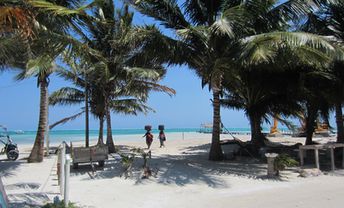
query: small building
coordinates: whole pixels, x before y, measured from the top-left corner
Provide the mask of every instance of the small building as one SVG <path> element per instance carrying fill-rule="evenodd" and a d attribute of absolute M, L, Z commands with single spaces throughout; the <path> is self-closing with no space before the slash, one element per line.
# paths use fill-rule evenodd
<path fill-rule="evenodd" d="M 213 124 L 211 123 L 203 123 L 205 124 L 201 124 L 200 127 L 199 133 L 212 133 Z"/>

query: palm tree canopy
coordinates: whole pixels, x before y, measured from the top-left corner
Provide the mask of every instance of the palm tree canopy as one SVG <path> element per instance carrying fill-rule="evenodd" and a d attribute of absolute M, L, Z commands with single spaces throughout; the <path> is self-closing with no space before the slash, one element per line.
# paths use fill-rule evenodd
<path fill-rule="evenodd" d="M 152 0 L 138 0 L 140 1 L 128 0 L 139 12 L 154 18 L 162 23 L 166 27 L 175 30 L 178 36 L 176 40 L 180 44 L 172 43 L 176 50 L 181 51 L 182 57 L 172 57 L 170 58 L 180 65 L 182 59 L 190 68 L 195 69 L 196 73 L 202 78 L 202 85 L 209 84 L 210 88 L 216 83 L 223 72 L 227 68 L 234 62 L 241 60 L 242 64 L 255 64 L 263 62 L 272 62 L 279 52 L 281 48 L 295 48 L 295 53 L 298 54 L 302 53 L 305 61 L 318 63 L 329 60 L 335 53 L 335 47 L 319 36 L 303 33 L 277 32 L 289 28 L 289 22 L 297 17 L 305 15 L 322 3 L 321 1 L 299 1 L 293 0 L 281 2 L 274 0 L 246 1 L 211 1 L 193 0 L 185 1 L 183 5 L 178 5 L 177 1 L 171 0 L 156 1 Z"/>

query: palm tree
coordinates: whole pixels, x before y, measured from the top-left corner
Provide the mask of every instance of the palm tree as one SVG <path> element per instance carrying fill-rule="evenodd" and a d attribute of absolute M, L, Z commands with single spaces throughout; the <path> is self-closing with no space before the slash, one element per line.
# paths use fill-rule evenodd
<path fill-rule="evenodd" d="M 11 2 L 16 5 L 1 7 L 1 9 L 5 9 L 5 21 L 12 18 L 15 24 L 13 30 L 7 28 L 6 31 L 5 37 L 21 37 L 19 36 L 15 36 L 17 31 L 21 32 L 25 29 L 29 31 L 27 35 L 24 36 L 24 41 L 18 41 L 24 43 L 26 47 L 22 50 L 24 54 L 28 54 L 24 60 L 20 59 L 20 64 L 14 64 L 10 62 L 5 64 L 11 67 L 19 67 L 22 71 L 17 75 L 17 79 L 21 80 L 30 76 L 37 76 L 37 84 L 40 88 L 40 111 L 38 128 L 35 142 L 28 160 L 30 162 L 41 162 L 43 159 L 43 153 L 45 130 L 47 121 L 48 95 L 49 76 L 56 68 L 54 61 L 59 54 L 68 46 L 72 46 L 71 42 L 72 38 L 68 37 L 68 28 L 73 21 L 71 20 L 75 17 L 65 15 L 73 10 L 67 9 L 77 5 L 77 1 L 59 1 L 59 6 L 49 2 L 41 1 L 37 1 L 23 2 L 15 0 Z M 45 4 L 50 7 L 49 11 L 36 8 L 41 8 L 41 6 L 35 6 L 36 3 L 41 4 Z M 29 16 L 25 17 L 20 16 L 26 12 Z M 28 36 L 31 35 L 31 30 L 35 33 L 29 39 Z M 7 48 L 5 48 L 3 53 L 5 58 Z M 57 10 L 62 15 L 60 16 L 55 14 Z M 76 48 L 80 49 L 80 44 Z M 72 45 L 76 45 L 74 41 Z"/>
<path fill-rule="evenodd" d="M 86 33 L 80 30 L 78 32 L 85 44 L 94 50 L 99 52 L 101 58 L 96 57 L 89 59 L 91 64 L 98 67 L 94 69 L 98 71 L 92 78 L 99 91 L 93 96 L 98 96 L 98 100 L 102 100 L 104 102 L 97 102 L 94 106 L 93 110 L 95 110 L 94 114 L 98 115 L 100 122 L 100 127 L 103 127 L 104 117 L 107 124 L 107 142 L 110 152 L 114 151 L 114 147 L 111 126 L 111 100 L 116 100 L 118 90 L 124 87 L 133 86 L 141 86 L 133 83 L 145 81 L 141 79 L 149 79 L 150 83 L 145 83 L 149 88 L 153 89 L 156 82 L 163 77 L 165 71 L 162 65 L 163 62 L 156 53 L 157 43 L 156 36 L 160 36 L 160 31 L 153 26 L 134 27 L 132 24 L 133 17 L 133 13 L 129 11 L 128 6 L 124 5 L 121 9 L 116 10 L 113 0 L 96 1 L 93 6 L 92 17 L 98 21 L 91 21 L 85 20 L 84 30 L 89 32 Z M 146 90 L 142 89 L 142 91 L 140 99 L 146 99 Z M 102 141 L 102 132 L 100 130 L 99 141 Z M 149 75 L 153 76 L 151 78 L 147 77 Z M 129 96 L 132 94 L 128 91 Z"/>
<path fill-rule="evenodd" d="M 163 91 L 169 93 L 174 93 L 174 90 L 164 86 L 155 83 L 154 79 L 158 79 L 160 75 L 156 73 L 152 74 L 146 74 L 145 77 L 141 75 L 140 80 L 131 78 L 131 82 L 120 88 L 111 91 L 111 95 L 112 99 L 108 101 L 108 109 L 116 113 L 121 113 L 126 114 L 137 115 L 137 113 L 146 113 L 153 110 L 145 104 L 148 97 L 148 92 L 152 90 L 157 91 Z M 71 81 L 78 88 L 64 87 L 52 93 L 49 99 L 51 105 L 61 104 L 64 105 L 71 105 L 85 102 L 85 90 L 86 82 L 83 78 L 83 75 L 77 71 L 68 71 L 64 70 L 59 72 L 59 75 L 67 80 Z M 96 71 L 91 71 L 88 75 L 88 82 L 89 97 L 88 102 L 91 109 L 91 113 L 98 118 L 100 122 L 98 144 L 103 144 L 103 129 L 104 117 L 106 117 L 105 107 L 105 100 L 103 94 L 104 89 L 103 89 L 102 85 L 97 85 L 97 80 L 91 79 L 100 74 Z M 85 112 L 84 108 L 80 113 L 62 120 L 58 124 L 63 123 L 75 118 Z M 129 75 L 136 76 L 134 71 L 129 73 Z M 109 150 L 113 151 L 111 147 L 108 142 Z"/>
<path fill-rule="evenodd" d="M 23 71 L 17 75 L 16 79 L 19 80 L 34 76 L 37 77 L 37 85 L 40 89 L 40 105 L 39 120 L 37 132 L 33 148 L 28 159 L 28 162 L 39 162 L 43 161 L 44 151 L 44 140 L 47 123 L 48 117 L 47 119 L 48 105 L 48 94 L 49 76 L 56 70 L 56 66 L 50 58 L 46 57 L 40 57 L 35 60 L 31 60 L 28 64 L 28 69 Z"/>
<path fill-rule="evenodd" d="M 272 61 L 277 52 L 276 47 L 284 47 L 289 44 L 291 46 L 315 46 L 314 43 L 318 43 L 328 49 L 332 48 L 316 36 L 302 33 L 278 32 L 274 32 L 279 30 L 285 31 L 288 25 L 288 21 L 299 17 L 309 11 L 311 1 L 303 2 L 290 0 L 279 4 L 278 1 L 237 1 L 223 0 L 219 1 L 195 0 L 189 0 L 184 2 L 182 10 L 176 0 L 163 0 L 159 1 L 151 0 L 128 0 L 138 11 L 155 19 L 161 22 L 166 28 L 174 30 L 178 36 L 173 42 L 177 52 L 173 52 L 168 57 L 170 62 L 179 64 L 182 63 L 187 64 L 190 68 L 195 70 L 202 80 L 202 86 L 208 84 L 213 96 L 212 102 L 213 106 L 213 124 L 212 141 L 209 156 L 209 160 L 221 160 L 223 157 L 219 140 L 220 138 L 220 97 L 223 92 L 223 81 L 225 71 L 236 66 L 240 62 L 246 64 L 251 64 L 259 62 L 267 62 Z"/>
<path fill-rule="evenodd" d="M 333 89 L 331 98 L 334 98 L 333 102 L 334 104 L 336 121 L 337 131 L 337 142 L 340 143 L 344 143 L 344 131 L 343 118 L 342 105 L 344 98 L 344 76 L 343 72 L 344 62 L 340 61 L 338 62 L 334 62 L 333 66 L 332 67 L 334 74 L 337 77 L 336 82 L 333 82 L 332 85 L 331 89 Z"/>
<path fill-rule="evenodd" d="M 330 36 L 334 37 L 334 41 L 340 44 L 344 39 L 344 22 L 343 18 L 344 6 L 344 1 L 327 2 L 325 1 L 321 9 L 308 14 L 307 21 L 302 25 L 301 30 L 318 34 L 323 35 Z M 328 67 L 330 75 L 332 78 L 332 82 L 330 82 L 328 86 L 321 90 L 326 92 L 326 96 L 328 100 L 335 109 L 337 130 L 337 142 L 344 142 L 344 135 L 343 116 L 342 112 L 343 94 L 344 94 L 343 87 L 343 75 L 341 69 L 344 61 L 335 59 L 332 64 Z M 326 90 L 330 88 L 332 90 Z"/>
<path fill-rule="evenodd" d="M 261 126 L 264 121 L 268 122 L 269 117 L 273 117 L 278 113 L 278 119 L 289 126 L 289 123 L 281 117 L 288 117 L 301 110 L 301 107 L 299 101 L 301 95 L 299 91 L 301 79 L 300 78 L 300 71 L 292 69 L 292 64 L 296 62 L 297 57 L 290 54 L 288 58 L 293 57 L 293 62 L 286 60 L 285 52 L 283 52 L 280 57 L 277 58 L 275 63 L 270 63 L 241 68 L 238 70 L 234 70 L 225 74 L 225 80 L 223 84 L 224 88 L 224 97 L 221 101 L 221 105 L 225 107 L 244 110 L 246 115 L 249 119 L 251 128 L 251 141 L 255 146 L 257 151 L 260 147 L 265 146 L 264 140 L 267 138 L 263 135 Z"/>
<path fill-rule="evenodd" d="M 300 102 L 303 107 L 304 117 L 305 121 L 306 135 L 306 140 L 305 144 L 308 145 L 313 144 L 312 138 L 315 130 L 316 125 L 316 121 L 320 114 L 328 117 L 326 112 L 328 112 L 329 106 L 329 101 L 328 97 L 329 93 L 329 87 L 334 80 L 334 78 L 327 69 L 327 67 L 320 71 L 312 68 L 306 67 L 304 72 L 300 74 L 301 76 L 302 83 L 299 90 L 301 96 Z"/>

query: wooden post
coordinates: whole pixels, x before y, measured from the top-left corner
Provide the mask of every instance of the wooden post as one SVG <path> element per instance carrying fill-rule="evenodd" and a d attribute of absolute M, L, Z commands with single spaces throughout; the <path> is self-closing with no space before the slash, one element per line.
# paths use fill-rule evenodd
<path fill-rule="evenodd" d="M 64 169 L 65 167 L 65 172 L 64 189 L 64 203 L 65 207 L 68 207 L 69 201 L 69 185 L 70 169 L 70 157 L 68 154 L 66 157 L 65 165 Z"/>
<path fill-rule="evenodd" d="M 303 149 L 301 148 L 299 148 L 300 164 L 302 168 L 303 164 L 304 166 L 304 162 Z"/>
<path fill-rule="evenodd" d="M 342 168 L 344 168 L 344 148 L 343 146 L 342 159 Z"/>
<path fill-rule="evenodd" d="M 269 177 L 273 177 L 277 175 L 278 175 L 278 171 L 275 168 L 274 164 L 275 158 L 279 155 L 275 153 L 266 153 L 265 155 L 267 158 L 267 176 Z"/>
<path fill-rule="evenodd" d="M 65 155 L 66 149 L 65 142 L 62 143 L 62 148 L 60 149 L 61 153 L 60 156 L 61 154 L 60 163 L 60 190 L 61 196 L 64 192 L 65 176 L 65 158 L 66 160 Z"/>
<path fill-rule="evenodd" d="M 330 147 L 331 159 L 331 168 L 333 172 L 335 170 L 335 166 L 334 151 L 334 147 Z"/>
<path fill-rule="evenodd" d="M 319 153 L 318 148 L 315 148 L 314 150 L 315 154 L 315 158 L 316 168 L 319 169 L 320 169 L 319 158 Z"/>

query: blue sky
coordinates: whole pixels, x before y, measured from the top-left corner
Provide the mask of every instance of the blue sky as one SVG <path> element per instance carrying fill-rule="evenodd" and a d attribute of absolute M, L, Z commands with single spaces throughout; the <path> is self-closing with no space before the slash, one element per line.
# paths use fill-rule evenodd
<path fill-rule="evenodd" d="M 177 91 L 176 95 L 172 97 L 161 93 L 151 93 L 148 105 L 157 111 L 145 115 L 141 114 L 137 116 L 118 115 L 112 114 L 112 128 L 141 128 L 148 123 L 156 127 L 159 124 L 165 124 L 166 128 L 188 127 L 193 128 L 199 127 L 201 123 L 212 122 L 212 117 L 211 94 L 207 88 L 202 89 L 200 80 L 193 72 L 184 66 L 175 66 L 168 69 L 167 75 L 161 83 L 173 88 Z M 38 122 L 39 108 L 39 89 L 36 85 L 36 80 L 33 78 L 18 82 L 13 79 L 15 72 L 8 71 L 0 74 L 0 124 L 6 125 L 9 129 L 36 130 Z M 242 112 L 235 111 L 223 110 L 222 115 L 224 124 L 228 127 L 248 127 L 248 122 Z M 72 115 L 78 112 L 81 106 L 59 106 L 57 107 L 50 107 L 49 118 L 49 122 L 52 123 L 64 117 Z M 57 127 L 54 129 L 84 129 L 84 118 L 83 116 L 71 122 Z M 52 75 L 48 92 L 51 92 L 69 84 L 60 78 Z M 136 13 L 134 17 L 134 24 L 138 25 L 147 24 L 159 24 L 151 19 L 140 14 Z M 98 121 L 92 117 L 90 124 L 90 129 L 98 129 Z M 160 28 L 166 33 L 173 36 L 173 32 Z"/>
<path fill-rule="evenodd" d="M 156 127 L 159 124 L 165 124 L 166 128 L 179 128 L 183 127 L 197 128 L 201 123 L 212 122 L 212 117 L 211 94 L 207 88 L 202 89 L 200 80 L 193 72 L 184 66 L 169 67 L 166 77 L 161 83 L 173 88 L 178 92 L 173 98 L 161 93 L 151 93 L 148 105 L 157 111 L 145 115 L 141 114 L 137 116 L 116 115 L 112 113 L 112 128 L 141 128 L 148 123 Z M 13 79 L 15 72 L 9 71 L 0 74 L 0 124 L 6 125 L 11 130 L 15 130 L 19 129 L 26 130 L 36 130 L 38 122 L 39 106 L 39 89 L 36 85 L 36 80 L 33 78 L 18 82 Z M 244 127 L 249 127 L 249 122 L 242 111 L 235 111 L 226 109 L 222 109 L 221 115 L 223 123 L 227 128 Z M 52 123 L 60 119 L 74 114 L 78 112 L 81 106 L 59 106 L 57 107 L 50 107 L 49 118 L 49 122 Z M 57 127 L 54 129 L 84 129 L 84 116 L 66 124 Z M 60 78 L 52 75 L 48 92 L 51 92 L 69 84 Z M 145 17 L 139 14 L 135 14 L 134 24 L 149 24 L 154 23 L 160 25 L 149 18 Z M 90 124 L 90 129 L 98 129 L 98 121 L 92 117 Z M 162 28 L 163 31 L 173 36 L 173 33 Z"/>
<path fill-rule="evenodd" d="M 197 78 L 194 72 L 183 66 L 181 67 L 173 67 L 169 69 L 165 78 L 161 83 L 173 88 L 177 91 L 176 95 L 172 97 L 161 93 L 152 93 L 149 100 L 148 104 L 157 111 L 145 115 L 141 114 L 137 116 L 116 115 L 112 114 L 112 122 L 113 128 L 141 128 L 147 124 L 151 124 L 156 127 L 159 124 L 165 124 L 167 128 L 190 127 L 198 127 L 202 123 L 212 121 L 212 108 L 210 100 L 211 96 L 207 89 L 202 90 L 199 78 Z M 4 124 L 10 129 L 15 130 L 19 129 L 26 130 L 35 130 L 38 124 L 39 104 L 39 89 L 36 85 L 36 80 L 33 78 L 18 82 L 13 79 L 15 72 L 3 72 L 0 76 L 0 124 Z M 222 110 L 222 117 L 224 124 L 228 127 L 248 127 L 248 122 L 242 112 L 226 110 Z M 64 117 L 77 113 L 81 106 L 62 106 L 58 107 L 50 107 L 49 118 L 50 122 L 56 121 Z M 58 129 L 84 129 L 84 117 L 81 117 L 76 120 L 55 128 Z M 51 92 L 61 87 L 69 84 L 59 77 L 53 76 L 50 81 L 49 90 Z M 93 117 L 90 124 L 91 129 L 98 129 L 98 123 Z"/>

